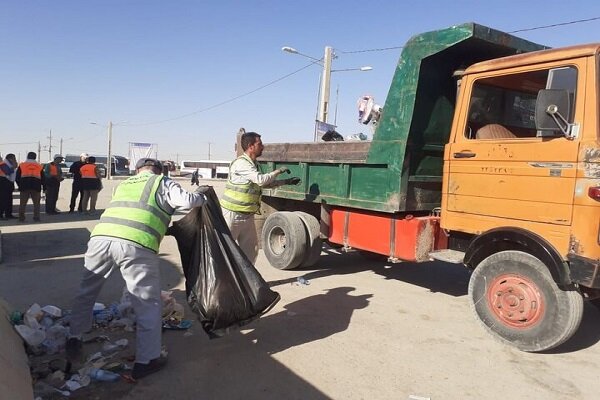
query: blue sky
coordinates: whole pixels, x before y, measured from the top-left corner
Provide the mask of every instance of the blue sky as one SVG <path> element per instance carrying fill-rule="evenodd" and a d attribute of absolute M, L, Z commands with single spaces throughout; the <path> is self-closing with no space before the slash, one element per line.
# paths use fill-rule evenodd
<path fill-rule="evenodd" d="M 106 124 L 113 120 L 113 153 L 127 155 L 129 141 L 157 143 L 160 159 L 207 159 L 209 141 L 212 159 L 230 159 L 233 155 L 234 136 L 240 127 L 261 133 L 265 142 L 311 141 L 313 134 L 321 67 L 315 65 L 254 93 L 205 112 L 198 111 L 251 91 L 307 65 L 310 60 L 280 51 L 282 46 L 291 46 L 306 54 L 320 59 L 325 46 L 333 46 L 338 56 L 333 62 L 333 69 L 373 66 L 370 72 L 340 72 L 332 74 L 330 123 L 337 105 L 337 130 L 344 135 L 361 132 L 370 133 L 370 128 L 357 123 L 356 99 L 363 94 L 372 94 L 378 103 L 383 104 L 401 50 L 346 53 L 350 51 L 401 46 L 414 34 L 472 21 L 504 31 L 514 30 L 600 16 L 600 1 L 415 1 L 411 2 L 391 1 L 153 1 L 106 0 L 50 1 L 3 0 L 0 15 L 0 83 L 0 153 L 15 152 L 23 158 L 28 150 L 37 151 L 37 141 L 47 148 L 50 128 L 53 136 L 53 153 L 58 153 L 58 141 L 63 137 L 63 153 L 106 153 Z M 524 38 L 553 47 L 600 41 L 600 20 L 585 23 L 521 33 Z M 41 160 L 48 159 L 48 150 L 43 150 Z"/>

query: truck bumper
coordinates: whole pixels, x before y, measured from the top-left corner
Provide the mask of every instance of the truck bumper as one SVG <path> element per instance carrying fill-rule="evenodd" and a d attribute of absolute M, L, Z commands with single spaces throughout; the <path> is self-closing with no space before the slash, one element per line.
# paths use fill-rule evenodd
<path fill-rule="evenodd" d="M 570 266 L 570 277 L 571 281 L 590 288 L 600 288 L 600 260 L 594 260 L 574 254 L 570 254 L 567 256 Z"/>

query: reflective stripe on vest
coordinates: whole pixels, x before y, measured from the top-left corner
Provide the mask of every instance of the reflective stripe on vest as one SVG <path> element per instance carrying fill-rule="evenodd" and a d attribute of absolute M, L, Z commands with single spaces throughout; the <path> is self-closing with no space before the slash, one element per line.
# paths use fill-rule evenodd
<path fill-rule="evenodd" d="M 29 177 L 39 179 L 41 180 L 42 167 L 39 163 L 35 162 L 23 162 L 18 166 L 21 170 L 21 178 Z"/>
<path fill-rule="evenodd" d="M 251 213 L 258 213 L 260 206 L 260 201 L 262 192 L 262 188 L 258 185 L 252 182 L 249 182 L 245 184 L 236 184 L 231 182 L 231 166 L 238 160 L 242 159 L 255 165 L 250 159 L 245 156 L 241 156 L 235 160 L 230 165 L 230 169 L 229 178 L 224 192 L 220 200 L 220 205 L 225 209 L 236 212 Z"/>
<path fill-rule="evenodd" d="M 162 180 L 161 176 L 150 173 L 142 173 L 126 180 L 118 186 L 112 200 L 92 232 L 91 236 L 109 236 L 129 240 L 158 253 L 160 243 L 167 229 L 171 219 L 171 215 L 160 207 L 156 201 L 156 194 Z"/>
<path fill-rule="evenodd" d="M 97 179 L 96 170 L 96 165 L 94 164 L 84 164 L 80 169 L 80 173 L 82 178 L 93 179 Z"/>

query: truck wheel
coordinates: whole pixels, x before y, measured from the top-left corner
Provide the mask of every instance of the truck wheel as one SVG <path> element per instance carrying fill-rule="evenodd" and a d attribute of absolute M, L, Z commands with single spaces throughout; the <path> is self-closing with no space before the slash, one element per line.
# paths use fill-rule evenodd
<path fill-rule="evenodd" d="M 530 254 L 519 251 L 502 251 L 486 258 L 477 266 L 470 279 L 468 291 L 472 309 L 486 330 L 499 341 L 514 346 L 523 351 L 532 352 L 554 348 L 569 339 L 578 329 L 583 313 L 583 298 L 576 289 L 564 291 L 557 286 L 545 265 L 538 259 Z"/>
<path fill-rule="evenodd" d="M 300 217 L 294 213 L 290 212 L 276 212 L 268 216 L 265 222 L 262 230 L 263 250 L 267 259 L 274 268 L 285 270 L 292 269 L 298 267 L 303 260 L 305 254 L 307 238 L 306 229 Z"/>
<path fill-rule="evenodd" d="M 295 212 L 300 218 L 305 225 L 307 236 L 307 241 L 305 247 L 305 254 L 303 259 L 300 264 L 300 267 L 311 267 L 319 260 L 322 249 L 322 240 L 320 237 L 320 223 L 314 216 L 305 212 Z"/>

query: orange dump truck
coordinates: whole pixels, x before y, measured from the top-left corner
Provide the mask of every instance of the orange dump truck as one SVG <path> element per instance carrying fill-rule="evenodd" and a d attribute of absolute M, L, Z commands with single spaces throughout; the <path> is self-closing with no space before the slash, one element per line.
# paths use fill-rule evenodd
<path fill-rule="evenodd" d="M 491 335 L 524 351 L 540 351 L 558 346 L 574 334 L 582 319 L 584 299 L 598 299 L 600 291 L 600 56 L 600 43 L 553 50 L 477 24 L 466 24 L 415 36 L 405 45 L 372 141 L 364 142 L 293 143 L 267 144 L 259 161 L 264 172 L 284 166 L 303 179 L 301 186 L 285 186 L 263 192 L 262 247 L 271 265 L 281 269 L 310 266 L 318 260 L 323 240 L 350 249 L 382 255 L 392 261 L 424 262 L 433 259 L 462 264 L 473 271 L 468 290 L 475 315 Z"/>

